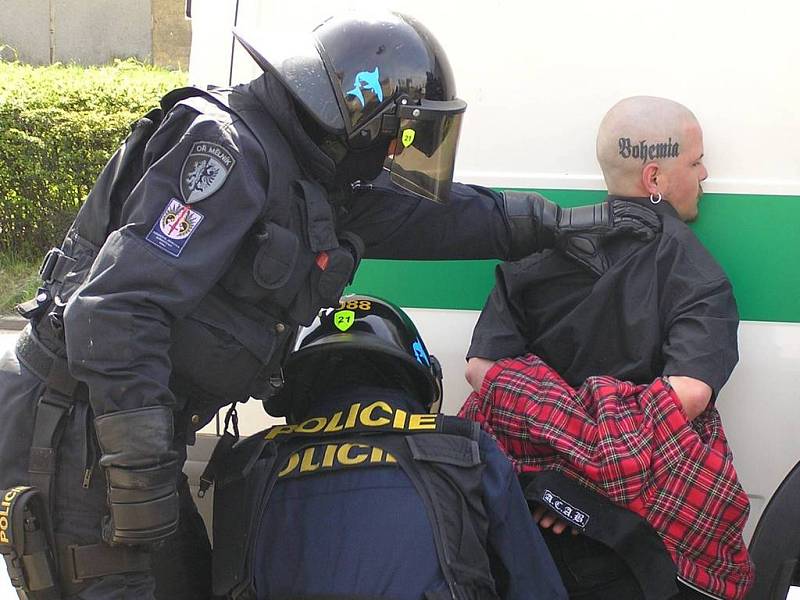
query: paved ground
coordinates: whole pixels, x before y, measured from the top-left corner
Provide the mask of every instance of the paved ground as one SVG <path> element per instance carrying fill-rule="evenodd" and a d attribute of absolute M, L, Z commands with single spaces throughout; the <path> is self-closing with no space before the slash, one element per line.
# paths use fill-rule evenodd
<path fill-rule="evenodd" d="M 8 343 L 16 337 L 18 333 L 24 326 L 26 322 L 17 316 L 4 315 L 0 315 L 0 348 L 4 347 Z"/>
<path fill-rule="evenodd" d="M 15 315 L 0 315 L 0 349 L 4 349 L 7 344 L 13 343 L 13 341 L 27 322 L 20 317 Z M 0 600 L 4 599 L 0 596 Z"/>

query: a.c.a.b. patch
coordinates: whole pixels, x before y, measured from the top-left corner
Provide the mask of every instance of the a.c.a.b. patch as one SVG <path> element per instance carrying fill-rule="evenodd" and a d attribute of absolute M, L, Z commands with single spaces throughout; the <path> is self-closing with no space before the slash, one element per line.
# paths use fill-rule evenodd
<path fill-rule="evenodd" d="M 200 201 L 210 196 L 221 188 L 234 166 L 236 161 L 230 152 L 220 144 L 204 141 L 194 142 L 189 154 L 184 161 L 180 178 L 180 190 L 185 204 L 191 204 Z"/>
<path fill-rule="evenodd" d="M 576 527 L 585 528 L 591 517 L 584 511 L 572 505 L 553 493 L 548 489 L 546 489 L 542 495 L 542 501 L 566 520 Z"/>

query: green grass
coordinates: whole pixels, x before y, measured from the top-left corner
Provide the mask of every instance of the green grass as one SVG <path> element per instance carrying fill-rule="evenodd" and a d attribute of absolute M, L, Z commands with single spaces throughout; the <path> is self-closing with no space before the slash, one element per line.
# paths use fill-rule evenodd
<path fill-rule="evenodd" d="M 41 281 L 38 275 L 39 261 L 33 261 L 21 259 L 6 255 L 0 255 L 0 316 L 16 315 L 14 308 L 16 304 L 30 299 L 34 296 Z"/>

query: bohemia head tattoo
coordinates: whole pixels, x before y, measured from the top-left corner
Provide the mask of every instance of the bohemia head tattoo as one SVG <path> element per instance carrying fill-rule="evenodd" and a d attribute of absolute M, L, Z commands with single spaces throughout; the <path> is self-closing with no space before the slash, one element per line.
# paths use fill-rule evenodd
<path fill-rule="evenodd" d="M 673 158 L 679 156 L 679 142 L 673 142 L 671 136 L 665 143 L 664 141 L 648 144 L 648 140 L 641 140 L 636 144 L 632 144 L 630 138 L 619 138 L 618 142 L 619 146 L 619 156 L 626 158 L 641 159 L 643 163 L 649 160 L 654 160 L 664 158 Z"/>

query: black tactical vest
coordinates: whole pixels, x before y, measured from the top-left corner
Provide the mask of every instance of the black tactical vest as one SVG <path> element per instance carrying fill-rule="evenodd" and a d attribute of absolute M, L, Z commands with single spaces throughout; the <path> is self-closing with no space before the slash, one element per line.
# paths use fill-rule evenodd
<path fill-rule="evenodd" d="M 59 248 L 49 251 L 42 268 L 44 284 L 36 303 L 27 303 L 25 315 L 33 320 L 39 339 L 58 355 L 65 357 L 61 321 L 64 305 L 82 283 L 107 236 L 122 225 L 120 218 L 122 205 L 145 172 L 144 149 L 168 111 L 180 104 L 203 114 L 227 113 L 250 131 L 265 152 L 269 174 L 268 193 L 264 213 L 244 241 L 228 272 L 190 315 L 173 323 L 170 356 L 172 367 L 170 390 L 191 400 L 194 411 L 210 416 L 222 405 L 264 393 L 271 375 L 277 373 L 298 324 L 310 324 L 320 308 L 336 304 L 355 270 L 364 246 L 354 234 L 338 233 L 325 189 L 304 175 L 291 148 L 273 120 L 256 101 L 238 93 L 236 110 L 230 109 L 228 93 L 211 94 L 194 88 L 180 88 L 163 97 L 160 109 L 154 109 L 133 126 L 132 132 L 106 165 Z M 325 270 L 316 265 L 321 252 L 325 255 Z"/>
<path fill-rule="evenodd" d="M 449 588 L 443 592 L 427 591 L 426 600 L 498 600 L 487 554 L 488 520 L 482 500 L 481 477 L 484 467 L 478 447 L 479 426 L 475 423 L 442 415 L 413 415 L 397 409 L 390 419 L 364 419 L 371 406 L 356 404 L 336 416 L 312 418 L 295 426 L 278 426 L 244 440 L 226 454 L 215 458 L 214 472 L 218 473 L 214 494 L 214 525 L 213 587 L 216 595 L 237 599 L 255 599 L 253 584 L 255 535 L 274 486 L 283 477 L 311 476 L 332 470 L 394 464 L 408 476 L 424 503 L 433 532 L 440 567 Z M 307 458 L 316 452 L 316 462 Z"/>

